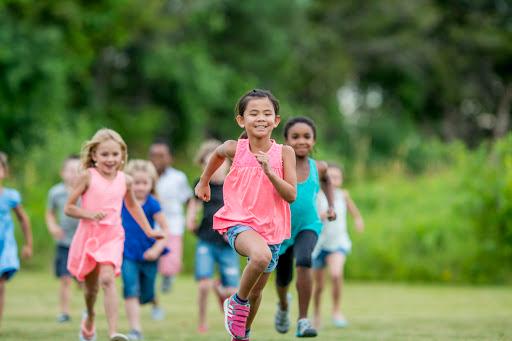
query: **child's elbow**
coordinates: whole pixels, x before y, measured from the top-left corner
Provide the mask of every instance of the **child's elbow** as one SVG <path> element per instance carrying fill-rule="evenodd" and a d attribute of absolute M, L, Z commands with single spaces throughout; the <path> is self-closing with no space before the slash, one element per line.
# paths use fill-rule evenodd
<path fill-rule="evenodd" d="M 285 200 L 289 203 L 293 203 L 296 199 L 297 193 L 295 188 L 293 191 L 291 191 Z"/>
<path fill-rule="evenodd" d="M 64 213 L 69 216 L 70 215 L 72 211 L 70 205 L 66 204 L 64 207 Z"/>

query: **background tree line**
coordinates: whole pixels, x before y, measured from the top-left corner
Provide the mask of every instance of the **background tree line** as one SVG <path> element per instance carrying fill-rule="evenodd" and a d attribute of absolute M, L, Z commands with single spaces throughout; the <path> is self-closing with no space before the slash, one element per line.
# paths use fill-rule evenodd
<path fill-rule="evenodd" d="M 323 1 L 152 0 L 50 1 L 4 0 L 0 4 L 0 148 L 11 155 L 14 180 L 24 191 L 37 227 L 36 242 L 42 249 L 50 244 L 42 221 L 46 191 L 57 178 L 60 162 L 65 155 L 78 152 L 80 144 L 100 127 L 107 126 L 119 131 L 127 141 L 132 156 L 145 157 L 148 145 L 156 137 L 166 138 L 176 151 L 178 164 L 191 178 L 199 172 L 190 162 L 197 143 L 206 137 L 234 138 L 240 133 L 233 121 L 235 102 L 242 93 L 254 87 L 270 88 L 281 101 L 283 119 L 303 114 L 314 118 L 319 129 L 318 157 L 343 162 L 364 210 L 376 217 L 373 224 L 383 227 L 380 233 L 358 237 L 362 246 L 354 258 L 353 275 L 364 278 L 417 279 L 473 281 L 510 281 L 512 270 L 489 265 L 512 261 L 512 220 L 509 148 L 509 138 L 494 143 L 509 132 L 512 95 L 512 4 L 507 0 Z M 393 212 L 398 216 L 417 210 L 427 210 L 399 224 L 386 214 L 371 195 L 397 195 Z M 425 193 L 427 202 L 437 201 L 431 206 L 402 197 L 416 184 L 434 177 L 439 181 L 430 191 L 417 192 L 418 197 Z M 382 238 L 390 238 L 390 227 L 395 227 L 397 249 L 383 257 Z M 436 251 L 438 256 L 418 271 L 418 262 Z M 401 256 L 408 250 L 418 255 L 409 266 Z M 473 248 L 465 250 L 462 236 L 471 236 Z M 445 220 L 454 221 L 455 228 L 447 228 Z M 376 272 L 366 271 L 371 264 Z"/>

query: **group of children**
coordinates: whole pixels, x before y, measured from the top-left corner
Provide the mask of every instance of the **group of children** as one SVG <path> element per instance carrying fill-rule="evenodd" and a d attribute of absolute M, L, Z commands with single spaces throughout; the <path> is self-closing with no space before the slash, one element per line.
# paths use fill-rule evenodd
<path fill-rule="evenodd" d="M 57 321 L 69 321 L 70 286 L 74 277 L 82 284 L 86 305 L 79 332 L 79 340 L 97 340 L 94 307 L 99 289 L 103 289 L 109 337 L 111 341 L 143 339 L 140 321 L 140 304 L 151 303 L 154 318 L 163 318 L 155 292 L 156 272 L 162 274 L 162 291 L 169 291 L 181 264 L 183 231 L 185 226 L 198 236 L 195 255 L 195 277 L 198 282 L 199 319 L 198 332 L 207 332 L 206 304 L 209 291 L 213 289 L 224 314 L 225 327 L 233 340 L 249 340 L 251 327 L 261 302 L 263 290 L 272 272 L 276 269 L 276 287 L 279 300 L 275 317 L 275 329 L 282 334 L 290 329 L 289 307 L 291 296 L 288 292 L 295 264 L 298 304 L 297 337 L 315 337 L 320 323 L 320 304 L 326 266 L 333 281 L 333 323 L 340 328 L 348 325 L 341 312 L 340 303 L 344 261 L 351 248 L 345 222 L 347 209 L 354 216 L 357 229 L 362 231 L 364 224 L 357 208 L 346 191 L 341 190 L 342 180 L 341 168 L 310 158 L 316 139 L 316 127 L 311 119 L 299 117 L 289 120 L 284 127 L 285 145 L 278 144 L 271 137 L 272 130 L 280 124 L 279 103 L 269 91 L 255 89 L 242 96 L 236 106 L 236 122 L 244 131 L 239 139 L 224 142 L 208 141 L 200 148 L 196 161 L 204 168 L 201 177 L 196 181 L 194 198 L 184 174 L 170 167 L 171 154 L 164 142 L 151 145 L 150 160 L 127 160 L 127 146 L 119 134 L 109 129 L 100 129 L 82 148 L 81 159 L 73 155 L 65 160 L 61 172 L 63 182 L 50 189 L 46 219 L 49 231 L 57 243 L 55 270 L 61 282 L 59 293 L 61 314 Z M 0 305 L 0 319 L 3 306 L 4 284 L 19 267 L 10 210 L 15 210 L 26 240 L 22 255 L 28 258 L 32 252 L 32 240 L 29 220 L 23 210 L 18 192 L 1 186 L 8 170 L 6 156 L 0 153 Z M 128 335 L 118 333 L 117 323 L 118 317 L 115 277 L 122 274 L 126 313 L 131 330 Z M 308 310 L 312 295 L 314 299 L 314 317 L 312 324 L 308 318 Z M 249 259 L 241 275 L 238 254 Z M 220 281 L 213 280 L 215 263 L 219 267 Z M 183 213 L 185 202 L 188 208 L 186 218 Z M 197 220 L 200 210 L 203 214 L 198 225 Z"/>

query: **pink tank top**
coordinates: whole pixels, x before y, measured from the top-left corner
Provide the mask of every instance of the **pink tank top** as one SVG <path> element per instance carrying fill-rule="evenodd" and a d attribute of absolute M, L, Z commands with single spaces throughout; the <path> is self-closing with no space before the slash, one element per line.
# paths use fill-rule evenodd
<path fill-rule="evenodd" d="M 224 233 L 231 227 L 238 225 L 245 225 L 254 229 L 266 240 L 269 245 L 279 244 L 290 237 L 290 205 L 279 194 L 264 172 L 253 153 L 249 150 L 249 139 L 240 139 L 237 143 L 235 156 L 230 171 L 225 180 L 223 188 L 224 206 L 214 215 L 213 228 L 220 233 Z M 278 176 L 283 177 L 282 145 L 276 143 L 272 139 L 272 146 L 268 152 L 271 168 Z"/>

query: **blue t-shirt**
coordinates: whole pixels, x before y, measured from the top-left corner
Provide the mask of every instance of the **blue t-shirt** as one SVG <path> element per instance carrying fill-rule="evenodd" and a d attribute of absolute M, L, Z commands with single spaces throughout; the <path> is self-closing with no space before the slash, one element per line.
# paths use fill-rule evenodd
<path fill-rule="evenodd" d="M 125 232 L 124 255 L 125 258 L 135 261 L 144 261 L 143 255 L 145 251 L 152 247 L 155 242 L 155 239 L 147 237 L 144 232 L 126 208 L 123 201 L 122 214 L 122 222 Z M 152 228 L 155 226 L 154 215 L 161 212 L 161 207 L 159 202 L 150 194 L 142 206 L 142 208 Z M 167 252 L 169 250 L 164 250 L 163 254 Z"/>

